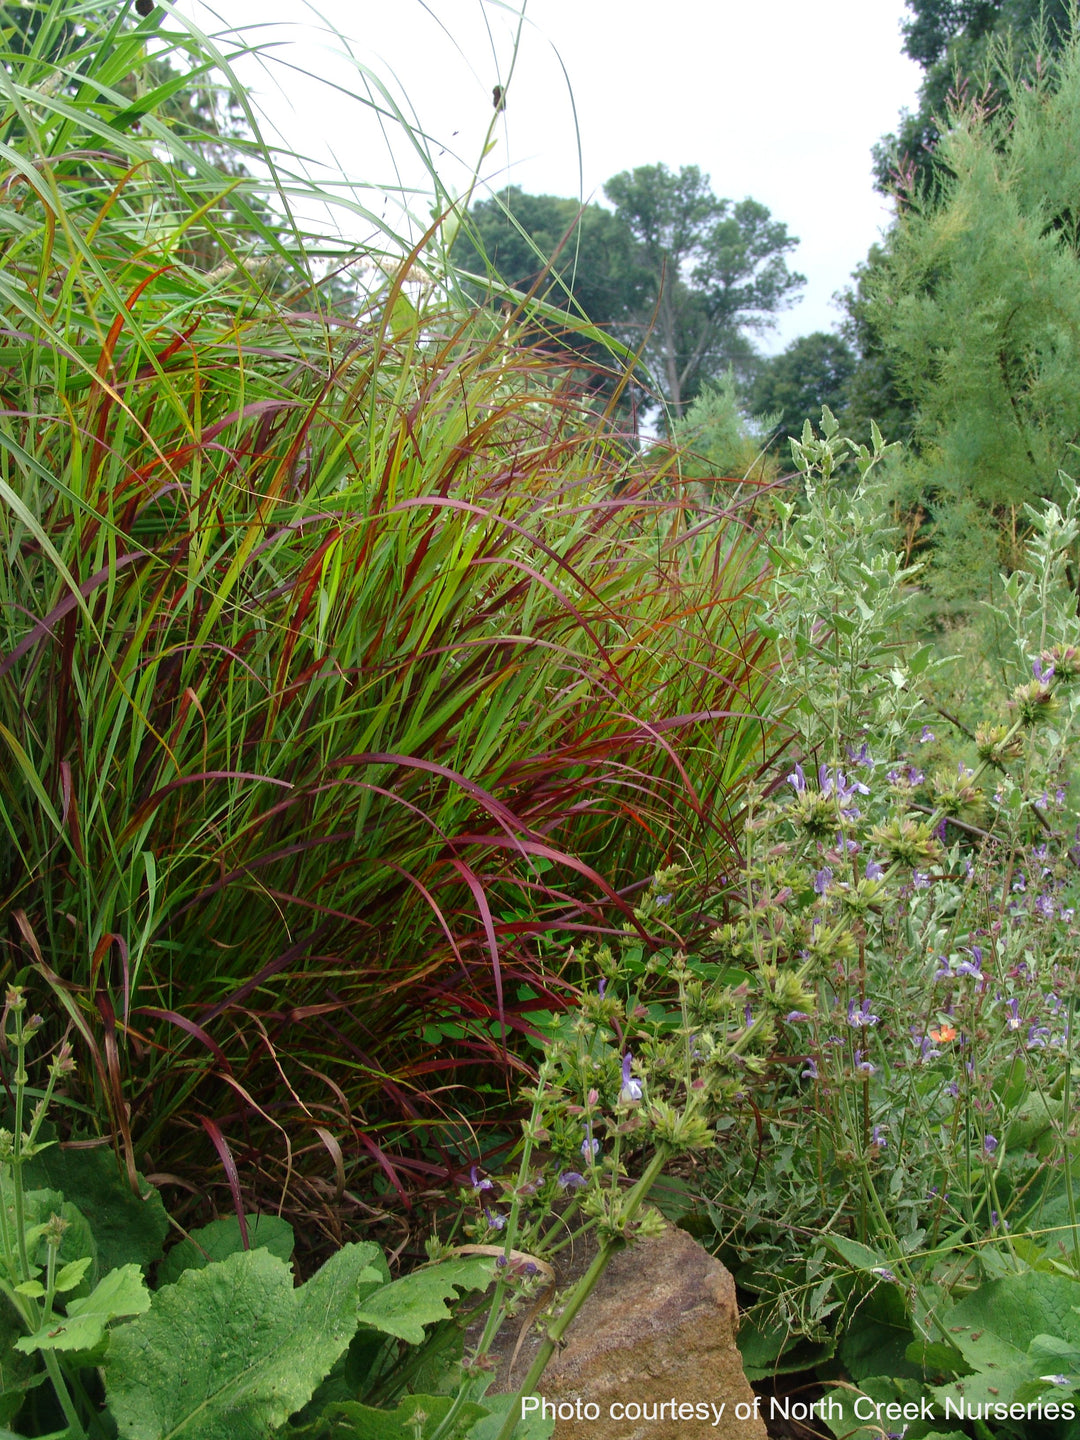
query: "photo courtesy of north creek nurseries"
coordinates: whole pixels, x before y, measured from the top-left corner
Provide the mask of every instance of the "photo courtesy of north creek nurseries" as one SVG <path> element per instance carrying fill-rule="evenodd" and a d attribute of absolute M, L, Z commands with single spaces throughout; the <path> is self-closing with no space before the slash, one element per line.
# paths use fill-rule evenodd
<path fill-rule="evenodd" d="M 475 129 L 438 139 L 356 22 L 301 8 L 289 23 L 327 50 L 304 70 L 268 12 L 250 29 L 189 0 L 32 0 L 0 12 L 0 1440 L 683 1440 L 1080 1440 L 1080 45 L 1080 18 L 1066 0 L 896 0 L 895 43 L 918 97 L 862 161 L 883 218 L 825 328 L 782 342 L 775 327 L 819 281 L 782 211 L 696 161 L 691 124 L 682 151 L 623 160 L 577 197 L 533 192 L 499 149 L 549 119 L 528 76 L 538 48 L 574 91 L 551 0 L 398 0 L 395 28 L 430 27 L 438 65 L 473 67 L 457 105 Z M 375 137 L 326 162 L 262 108 L 305 84 L 326 140 L 339 102 Z M 838 177 L 818 192 L 823 225 L 840 230 Z M 575 174 L 592 145 L 583 93 Z M 454 33 L 479 21 L 488 49 Z"/>

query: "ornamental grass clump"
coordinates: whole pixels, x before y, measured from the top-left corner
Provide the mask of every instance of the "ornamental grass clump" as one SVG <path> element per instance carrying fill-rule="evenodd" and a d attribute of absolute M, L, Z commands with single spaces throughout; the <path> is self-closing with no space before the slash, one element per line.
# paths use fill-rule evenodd
<path fill-rule="evenodd" d="M 520 341 L 523 319 L 456 308 L 454 277 L 440 268 L 439 221 L 415 244 L 385 231 L 359 256 L 302 229 L 294 213 L 317 195 L 293 158 L 250 138 L 230 152 L 220 130 L 169 110 L 181 80 L 159 69 L 169 54 L 234 86 L 225 56 L 197 32 L 81 15 L 74 29 L 55 0 L 37 7 L 38 41 L 0 56 L 4 148 L 0 174 L 0 682 L 0 884 L 8 970 L 34 969 L 50 985 L 83 1053 L 74 1096 L 89 1129 L 118 1145 L 130 1177 L 147 1153 L 160 1171 L 228 1187 L 240 1213 L 258 1197 L 308 1213 L 331 1234 L 359 1166 L 388 1192 L 453 1174 L 474 1088 L 510 1065 L 530 1007 L 562 1005 L 566 987 L 541 962 L 539 936 L 624 916 L 657 848 L 689 838 L 711 856 L 731 849 L 746 779 L 771 755 L 761 711 L 763 641 L 749 615 L 763 565 L 737 515 L 689 531 L 677 486 L 642 473 L 606 416 L 592 412 L 555 359 Z M 360 259 L 367 285 L 345 287 L 339 271 Z"/>

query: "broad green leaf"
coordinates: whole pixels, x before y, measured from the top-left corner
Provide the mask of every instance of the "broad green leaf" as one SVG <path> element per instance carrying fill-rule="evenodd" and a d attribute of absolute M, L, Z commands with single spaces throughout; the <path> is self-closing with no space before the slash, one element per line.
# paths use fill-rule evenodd
<path fill-rule="evenodd" d="M 446 1262 L 416 1270 L 382 1287 L 369 1296 L 358 1312 L 358 1323 L 381 1331 L 413 1344 L 421 1344 L 424 1338 L 424 1326 L 450 1318 L 451 1313 L 445 1301 L 457 1299 L 457 1290 L 485 1290 L 493 1280 L 493 1260 L 489 1257 L 476 1256 Z"/>
<path fill-rule="evenodd" d="M 21 1328 L 11 1307 L 3 1303 L 0 1307 L 0 1426 L 12 1422 L 25 1401 L 27 1391 L 39 1385 L 45 1377 L 37 1360 L 16 1350 L 14 1342 L 19 1338 Z M 0 1430 L 0 1440 L 7 1432 Z"/>
<path fill-rule="evenodd" d="M 517 1401 L 517 1393 L 486 1395 L 482 1401 L 488 1412 L 474 1422 L 467 1435 L 467 1440 L 496 1440 L 507 1412 Z M 519 1418 L 514 1434 L 516 1440 L 549 1440 L 554 1433 L 555 1421 L 551 1418 L 544 1418 L 539 1412 L 531 1412 L 527 1415 Z"/>
<path fill-rule="evenodd" d="M 157 1285 L 174 1283 L 185 1270 L 202 1268 L 244 1249 L 238 1221 L 234 1215 L 211 1222 L 196 1230 L 170 1250 L 159 1266 L 157 1274 Z M 293 1228 L 285 1221 L 275 1216 L 248 1214 L 246 1220 L 250 1249 L 263 1248 L 284 1261 L 290 1260 L 295 1244 Z"/>
<path fill-rule="evenodd" d="M 294 1289 L 290 1266 L 264 1249 L 236 1253 L 203 1269 L 186 1271 L 177 1282 L 154 1293 L 150 1312 L 113 1332 L 105 1367 L 107 1400 L 124 1440 L 260 1440 L 302 1406 L 347 1347 L 356 1328 L 359 1304 L 384 1278 L 376 1268 L 377 1246 L 366 1243 L 343 1246 L 305 1285 Z"/>
<path fill-rule="evenodd" d="M 107 1274 L 90 1295 L 69 1302 L 66 1316 L 54 1316 L 34 1335 L 22 1338 L 16 1342 L 16 1348 L 26 1353 L 42 1350 L 89 1350 L 98 1344 L 104 1335 L 106 1327 L 113 1319 L 141 1314 L 149 1309 L 150 1297 L 139 1267 L 133 1263 Z"/>
<path fill-rule="evenodd" d="M 27 1178 L 38 1184 L 46 1184 L 78 1202 L 78 1207 L 88 1221 L 93 1234 L 101 1274 L 135 1261 L 144 1271 L 161 1256 L 169 1222 L 158 1191 L 139 1176 L 141 1195 L 134 1195 L 111 1149 L 64 1149 L 54 1146 L 40 1154 L 26 1167 Z"/>
<path fill-rule="evenodd" d="M 59 1294 L 66 1293 L 74 1289 L 79 1285 L 92 1262 L 92 1257 L 87 1255 L 63 1265 L 56 1276 L 54 1284 L 55 1292 Z"/>

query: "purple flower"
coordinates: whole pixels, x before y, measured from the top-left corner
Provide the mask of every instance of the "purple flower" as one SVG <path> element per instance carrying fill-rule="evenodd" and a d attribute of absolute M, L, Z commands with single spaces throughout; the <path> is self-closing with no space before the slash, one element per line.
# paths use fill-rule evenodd
<path fill-rule="evenodd" d="M 913 765 L 909 765 L 907 769 L 906 776 L 907 783 L 914 788 L 924 783 L 925 779 L 925 772 Z"/>
<path fill-rule="evenodd" d="M 851 1027 L 858 1028 L 870 1027 L 878 1023 L 880 1017 L 871 1013 L 871 1002 L 868 997 L 859 1006 L 854 999 L 849 1001 L 847 1017 L 847 1022 Z"/>
<path fill-rule="evenodd" d="M 631 1051 L 627 1051 L 622 1061 L 622 1085 L 619 1097 L 620 1102 L 624 1104 L 636 1104 L 642 1099 L 643 1089 L 641 1081 L 631 1075 L 632 1057 Z"/>
<path fill-rule="evenodd" d="M 1054 902 L 1048 895 L 1040 893 L 1033 902 L 1033 910 L 1039 917 L 1048 920 L 1054 918 L 1055 912 L 1055 906 Z"/>
<path fill-rule="evenodd" d="M 801 1078 L 805 1078 L 815 1080 L 819 1078 L 818 1068 L 816 1062 L 813 1058 L 808 1057 L 805 1062 L 806 1067 L 801 1073 Z"/>
<path fill-rule="evenodd" d="M 815 874 L 813 880 L 813 889 L 817 895 L 824 895 L 829 885 L 833 878 L 833 872 L 829 867 L 824 867 Z"/>
<path fill-rule="evenodd" d="M 793 772 L 786 777 L 786 782 L 791 784 L 796 793 L 802 793 L 806 788 L 806 781 L 804 772 L 800 764 L 796 761 Z"/>
<path fill-rule="evenodd" d="M 870 1061 L 866 1059 L 866 1052 L 857 1048 L 854 1052 L 854 1067 L 857 1072 L 868 1075 L 872 1074 L 876 1072 L 876 1068 Z"/>
<path fill-rule="evenodd" d="M 1040 796 L 1034 800 L 1034 807 L 1041 812 L 1045 812 L 1049 807 L 1050 802 L 1048 791 L 1044 789 Z"/>
<path fill-rule="evenodd" d="M 598 985 L 598 992 L 600 999 L 604 998 L 607 981 L 606 978 L 600 978 Z"/>
<path fill-rule="evenodd" d="M 928 873 L 915 870 L 912 877 L 912 885 L 915 890 L 921 890 L 929 887 L 931 882 Z"/>
<path fill-rule="evenodd" d="M 470 1182 L 473 1189 L 477 1194 L 490 1190 L 494 1188 L 492 1181 L 486 1178 L 479 1178 L 479 1173 L 477 1164 L 470 1167 L 469 1174 Z"/>
<path fill-rule="evenodd" d="M 751 1026 L 753 1022 L 753 1012 L 750 1004 L 746 1003 L 744 1007 L 744 1020 L 747 1027 Z"/>
<path fill-rule="evenodd" d="M 978 964 L 974 959 L 964 959 L 957 963 L 954 973 L 957 977 L 961 976 L 965 976 L 976 979 L 982 980 L 983 976 Z"/>
<path fill-rule="evenodd" d="M 928 725 L 923 725 L 920 735 L 918 743 L 923 744 L 929 743 L 935 741 L 936 737 L 934 733 Z"/>
<path fill-rule="evenodd" d="M 1044 1048 L 1051 1033 L 1047 1027 L 1040 1027 L 1033 1023 L 1029 1027 L 1026 1049 Z"/>
<path fill-rule="evenodd" d="M 856 767 L 873 769 L 876 763 L 869 752 L 868 742 L 864 742 L 857 752 L 849 745 L 845 748 L 849 759 Z"/>
<path fill-rule="evenodd" d="M 594 1162 L 600 1151 L 600 1142 L 592 1136 L 591 1125 L 586 1124 L 584 1128 L 585 1135 L 580 1148 L 584 1159 L 590 1164 Z"/>
<path fill-rule="evenodd" d="M 1026 884 L 1026 880 L 1023 872 L 1017 872 L 1011 887 L 1013 892 L 1021 893 L 1025 893 L 1027 888 Z"/>
<path fill-rule="evenodd" d="M 1066 799 L 1066 792 L 1064 788 L 1059 786 L 1055 792 L 1055 802 L 1059 807 L 1064 806 Z"/>
<path fill-rule="evenodd" d="M 946 980 L 952 978 L 952 973 L 947 955 L 943 955 L 939 957 L 941 963 L 933 976 L 935 980 Z"/>
<path fill-rule="evenodd" d="M 572 1170 L 561 1171 L 556 1182 L 562 1190 L 574 1190 L 586 1186 L 588 1182 L 580 1173 Z"/>
<path fill-rule="evenodd" d="M 871 1137 L 871 1145 L 879 1149 L 884 1149 L 888 1147 L 888 1142 L 885 1136 L 884 1129 L 879 1123 L 873 1126 Z"/>
<path fill-rule="evenodd" d="M 1010 1031 L 1015 1031 L 1020 1029 L 1023 1022 L 1018 1014 L 1018 1000 L 1014 997 L 1006 1001 L 1006 1007 L 1009 1013 L 1006 1021 L 1007 1027 Z"/>
<path fill-rule="evenodd" d="M 875 881 L 882 879 L 884 873 L 881 864 L 875 860 L 872 859 L 867 862 L 865 869 L 865 876 L 868 880 Z"/>
<path fill-rule="evenodd" d="M 988 1156 L 993 1155 L 998 1147 L 998 1140 L 994 1135 L 987 1133 L 984 1138 L 984 1151 Z"/>
<path fill-rule="evenodd" d="M 1053 663 L 1044 668 L 1041 662 L 1041 659 L 1037 658 L 1032 663 L 1032 670 L 1034 678 L 1041 684 L 1049 684 L 1053 677 L 1055 672 Z"/>
<path fill-rule="evenodd" d="M 793 1010 L 785 1016 L 785 1022 L 790 1024 L 808 1021 L 812 1018 L 809 1013 L 797 1010 Z"/>
<path fill-rule="evenodd" d="M 485 1207 L 484 1213 L 490 1227 L 498 1232 L 504 1229 L 507 1222 L 507 1217 L 497 1212 L 493 1212 Z"/>
<path fill-rule="evenodd" d="M 896 1278 L 894 1272 L 887 1267 L 873 1267 L 870 1272 L 889 1282 L 895 1282 Z"/>

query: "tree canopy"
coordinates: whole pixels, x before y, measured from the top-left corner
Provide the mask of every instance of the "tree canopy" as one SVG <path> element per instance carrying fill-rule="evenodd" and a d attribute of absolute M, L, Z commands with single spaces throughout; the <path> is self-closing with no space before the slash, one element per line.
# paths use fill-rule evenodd
<path fill-rule="evenodd" d="M 800 434 L 806 418 L 817 422 L 823 406 L 840 413 L 846 405 L 849 386 L 856 368 L 856 356 L 843 336 L 819 331 L 796 339 L 781 353 L 762 360 L 747 390 L 747 400 L 752 413 L 770 416 L 771 427 L 783 437 Z"/>
<path fill-rule="evenodd" d="M 765 206 L 749 197 L 739 202 L 718 198 L 698 166 L 684 166 L 676 173 L 659 163 L 616 174 L 603 189 L 636 243 L 641 283 L 637 322 L 646 336 L 645 352 L 676 417 L 707 381 L 747 356 L 747 333 L 758 333 L 773 323 L 776 313 L 789 305 L 806 278 L 789 270 L 785 256 L 799 243 Z"/>
<path fill-rule="evenodd" d="M 635 351 L 641 347 L 663 399 L 676 417 L 708 381 L 724 374 L 734 361 L 745 369 L 753 353 L 750 337 L 768 326 L 805 280 L 788 269 L 785 256 L 798 243 L 764 206 L 749 198 L 738 203 L 718 198 L 696 165 L 673 172 L 657 164 L 616 175 L 604 189 L 615 210 L 556 197 L 530 195 L 515 187 L 473 206 L 453 248 L 454 264 L 480 277 L 491 274 L 515 290 L 535 292 L 570 316 L 584 317 Z M 569 331 L 564 340 L 588 362 L 612 363 L 601 343 Z"/>
<path fill-rule="evenodd" d="M 995 110 L 967 97 L 954 106 L 939 144 L 939 178 L 932 194 L 915 198 L 902 210 L 865 288 L 866 313 L 901 390 L 915 404 L 917 459 L 925 502 L 940 524 L 950 512 L 989 517 L 1013 514 L 1024 503 L 1058 495 L 1060 469 L 1075 468 L 1075 447 L 1080 441 L 1080 165 L 1080 44 L 1075 40 L 1031 82 L 1020 71 L 1009 81 L 1005 104 Z"/>
<path fill-rule="evenodd" d="M 934 156 L 940 135 L 940 125 L 949 110 L 950 95 L 958 97 L 965 91 L 991 97 L 989 103 L 1000 103 L 1008 91 L 1009 77 L 1019 68 L 1032 80 L 1046 57 L 1061 48 L 1069 33 L 1070 0 L 905 0 L 912 17 L 904 23 L 904 51 L 925 71 L 916 111 L 902 113 L 896 134 L 884 137 L 874 151 L 876 188 L 890 194 L 898 187 L 922 189 L 934 183 Z M 1012 54 L 1008 64 L 1003 64 L 1006 50 Z"/>

